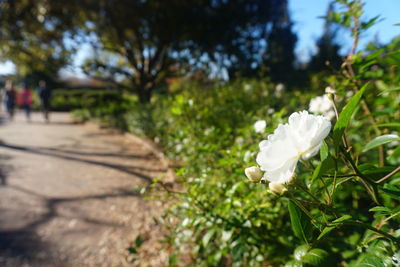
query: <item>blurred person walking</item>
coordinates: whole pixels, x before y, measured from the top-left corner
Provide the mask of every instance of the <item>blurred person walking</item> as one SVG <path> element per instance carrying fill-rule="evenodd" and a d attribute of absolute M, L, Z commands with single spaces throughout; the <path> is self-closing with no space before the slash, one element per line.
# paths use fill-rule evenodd
<path fill-rule="evenodd" d="M 26 84 L 25 85 L 24 83 L 23 88 L 20 94 L 21 105 L 24 111 L 26 118 L 26 119 L 29 123 L 30 120 L 31 106 L 33 104 L 32 93 L 30 89 L 28 88 Z"/>
<path fill-rule="evenodd" d="M 16 97 L 16 92 L 14 89 L 14 84 L 11 80 L 7 80 L 5 86 L 6 90 L 4 94 L 4 102 L 6 109 L 6 111 L 8 115 L 10 120 L 13 120 L 15 111 Z"/>
<path fill-rule="evenodd" d="M 49 88 L 47 87 L 46 82 L 47 81 L 41 80 L 39 83 L 39 95 L 41 102 L 41 108 L 46 122 L 49 122 L 50 100 L 51 96 L 51 92 Z"/>

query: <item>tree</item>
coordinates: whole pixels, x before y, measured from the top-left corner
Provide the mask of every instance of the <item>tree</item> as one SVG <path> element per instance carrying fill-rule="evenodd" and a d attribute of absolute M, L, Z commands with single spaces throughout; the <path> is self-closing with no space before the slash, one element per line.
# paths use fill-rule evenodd
<path fill-rule="evenodd" d="M 285 39 L 281 34 L 288 34 L 287 20 L 280 20 L 278 16 L 287 16 L 278 0 L 140 0 L 76 0 L 64 1 L 28 0 L 22 1 L 8 0 L 3 10 L 11 20 L 7 24 L 6 32 L 12 42 L 18 41 L 22 46 L 15 46 L 13 57 L 18 61 L 21 48 L 36 48 L 44 53 L 40 58 L 43 62 L 49 62 L 53 59 L 61 65 L 66 63 L 56 56 L 69 53 L 59 53 L 67 48 L 65 38 L 73 35 L 76 40 L 80 39 L 87 43 L 87 35 L 91 39 L 99 55 L 109 54 L 108 58 L 114 57 L 118 60 L 105 61 L 103 56 L 92 59 L 87 66 L 87 70 L 104 70 L 115 76 L 119 75 L 129 79 L 128 87 L 132 88 L 142 103 L 149 103 L 153 90 L 165 81 L 167 77 L 178 75 L 193 69 L 211 69 L 210 65 L 228 69 L 232 78 L 237 71 L 252 76 L 262 62 L 262 54 L 265 50 L 267 37 L 273 31 L 272 41 L 280 38 Z M 287 45 L 285 53 L 293 53 Z M 16 31 L 21 33 L 17 36 L 10 34 Z M 269 47 L 279 47 L 273 44 Z"/>
<path fill-rule="evenodd" d="M 19 1 L 9 0 L 0 2 L 0 60 L 11 60 L 17 67 L 17 71 L 20 76 L 24 76 L 36 82 L 40 79 L 45 79 L 51 82 L 55 80 L 58 71 L 63 67 L 69 63 L 69 56 L 74 51 L 66 49 L 63 41 L 65 32 L 72 23 L 67 24 L 67 19 L 59 20 L 63 13 L 61 5 L 48 5 L 46 0 L 35 0 Z M 65 18 L 69 17 L 64 14 Z"/>
<path fill-rule="evenodd" d="M 262 45 L 260 39 L 266 38 L 267 30 L 266 24 L 270 21 L 270 1 L 254 0 L 249 1 L 241 0 L 193 0 L 189 1 L 173 0 L 168 1 L 152 0 L 145 1 L 119 0 L 101 0 L 94 4 L 90 1 L 83 5 L 85 17 L 81 22 L 87 33 L 95 33 L 98 39 L 97 48 L 113 53 L 121 58 L 122 66 L 120 74 L 125 75 L 131 73 L 130 77 L 131 83 L 141 102 L 145 103 L 149 101 L 153 90 L 167 78 L 178 74 L 183 70 L 208 66 L 212 64 L 225 67 L 231 70 L 249 70 L 252 66 L 260 64 L 260 57 L 259 52 Z M 102 61 L 98 62 L 92 61 L 90 66 L 92 70 L 100 66 L 106 69 L 106 62 Z M 112 72 L 116 73 L 118 67 L 114 64 L 109 68 Z"/>
<path fill-rule="evenodd" d="M 326 70 L 328 66 L 331 68 L 338 69 L 343 61 L 339 53 L 340 46 L 337 42 L 337 36 L 339 29 L 339 25 L 334 23 L 329 19 L 332 15 L 334 11 L 334 4 L 335 3 L 331 2 L 328 7 L 326 14 L 326 18 L 322 35 L 317 42 L 317 52 L 311 59 L 308 65 L 308 69 L 312 72 L 317 72 L 321 71 Z"/>
<path fill-rule="evenodd" d="M 268 36 L 267 41 L 267 49 L 264 55 L 264 63 L 273 81 L 282 82 L 289 80 L 288 78 L 294 69 L 295 54 L 294 50 L 297 39 L 296 35 L 293 33 L 292 28 L 293 24 L 290 19 L 290 15 L 288 9 L 288 0 L 272 0 L 273 8 L 272 7 L 273 13 L 271 14 L 272 22 L 272 27 L 271 32 Z"/>

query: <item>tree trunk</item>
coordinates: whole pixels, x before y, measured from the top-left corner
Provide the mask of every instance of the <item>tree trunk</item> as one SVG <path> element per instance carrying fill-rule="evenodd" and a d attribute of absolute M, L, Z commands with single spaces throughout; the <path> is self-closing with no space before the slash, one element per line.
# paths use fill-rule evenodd
<path fill-rule="evenodd" d="M 138 94 L 139 102 L 142 104 L 146 104 L 150 103 L 151 97 L 151 93 L 152 91 L 144 87 L 142 87 L 138 89 Z"/>

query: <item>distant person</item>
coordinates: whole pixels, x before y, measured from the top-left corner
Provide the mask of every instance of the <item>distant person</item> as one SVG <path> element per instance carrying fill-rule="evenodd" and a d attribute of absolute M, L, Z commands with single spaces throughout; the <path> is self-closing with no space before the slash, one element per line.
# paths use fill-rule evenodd
<path fill-rule="evenodd" d="M 41 106 L 44 117 L 47 123 L 48 122 L 49 122 L 50 101 L 51 96 L 51 92 L 49 88 L 47 88 L 46 83 L 46 81 L 42 80 L 39 83 L 39 95 L 41 102 Z"/>
<path fill-rule="evenodd" d="M 12 81 L 8 80 L 5 86 L 6 90 L 4 94 L 4 102 L 6 109 L 6 111 L 8 115 L 10 120 L 13 120 L 15 111 L 16 99 L 16 92 L 14 89 L 14 84 Z"/>
<path fill-rule="evenodd" d="M 22 91 L 20 93 L 20 97 L 21 105 L 24 111 L 26 118 L 27 121 L 30 121 L 31 105 L 33 104 L 32 93 L 30 89 L 26 87 L 28 86 L 24 84 L 23 87 Z"/>

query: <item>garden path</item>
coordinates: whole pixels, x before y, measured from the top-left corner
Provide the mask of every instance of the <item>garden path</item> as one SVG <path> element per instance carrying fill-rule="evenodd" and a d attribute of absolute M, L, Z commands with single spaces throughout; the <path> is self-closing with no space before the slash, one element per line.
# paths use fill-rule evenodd
<path fill-rule="evenodd" d="M 163 205 L 159 200 L 147 201 L 139 194 L 140 188 L 148 185 L 151 179 L 163 174 L 165 170 L 159 160 L 142 144 L 130 139 L 114 130 L 102 129 L 93 124 L 75 124 L 67 113 L 51 113 L 51 123 L 45 124 L 40 113 L 34 113 L 31 122 L 27 123 L 22 115 L 17 115 L 14 122 L 8 122 L 3 119 L 0 128 L 0 266 L 123 266 L 127 264 L 124 258 L 126 249 L 139 233 L 146 232 L 148 240 L 158 230 L 152 218 L 162 212 Z M 153 246 L 148 256 L 160 260 L 160 250 Z M 153 267 L 158 264 L 149 262 Z"/>

